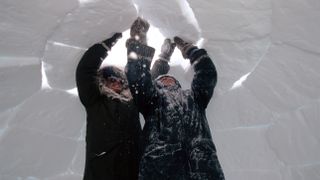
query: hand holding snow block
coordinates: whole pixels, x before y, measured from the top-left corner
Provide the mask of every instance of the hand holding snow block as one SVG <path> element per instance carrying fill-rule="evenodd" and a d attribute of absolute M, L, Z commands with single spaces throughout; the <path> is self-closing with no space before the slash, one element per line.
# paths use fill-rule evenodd
<path fill-rule="evenodd" d="M 192 43 L 185 42 L 184 40 L 177 36 L 173 38 L 175 39 L 174 40 L 177 45 L 177 46 L 180 50 L 182 54 L 182 55 L 184 58 L 188 58 L 188 54 L 191 50 L 196 48 L 196 46 L 192 45 Z"/>
<path fill-rule="evenodd" d="M 130 34 L 131 38 L 136 39 L 134 40 L 141 42 L 139 43 L 147 44 L 147 34 L 146 36 L 148 29 L 149 31 L 150 24 L 145 20 L 139 17 L 133 22 L 133 23 L 130 29 Z"/>
<path fill-rule="evenodd" d="M 112 36 L 112 37 L 105 40 L 101 43 L 104 48 L 108 51 L 110 51 L 112 47 L 116 44 L 119 39 L 122 38 L 122 33 L 118 33 L 120 32 L 116 33 Z"/>
<path fill-rule="evenodd" d="M 148 19 L 149 23 L 158 28 L 161 33 L 166 37 L 182 36 L 191 40 L 195 42 L 200 39 L 200 29 L 197 24 L 197 20 L 194 18 L 192 10 L 189 6 L 187 1 L 180 1 L 164 0 L 160 1 L 152 0 L 147 1 L 145 0 L 132 0 L 138 7 L 138 11 L 140 16 L 146 17 Z"/>
<path fill-rule="evenodd" d="M 176 43 L 170 41 L 172 40 L 169 39 L 165 39 L 163 44 L 162 45 L 161 50 L 161 54 L 159 55 L 160 59 L 167 61 L 170 61 L 171 56 L 176 46 Z"/>

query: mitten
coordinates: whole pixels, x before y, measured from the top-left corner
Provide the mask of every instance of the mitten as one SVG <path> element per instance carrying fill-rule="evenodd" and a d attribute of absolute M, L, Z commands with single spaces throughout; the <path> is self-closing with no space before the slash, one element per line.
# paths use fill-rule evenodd
<path fill-rule="evenodd" d="M 161 48 L 161 54 L 159 55 L 160 59 L 167 61 L 170 61 L 171 56 L 176 46 L 176 44 L 170 41 L 172 40 L 169 39 L 165 39 Z"/>
<path fill-rule="evenodd" d="M 112 50 L 111 49 L 116 43 L 121 37 L 122 39 L 122 33 L 115 33 L 112 37 L 105 40 L 101 42 L 101 45 L 108 51 Z"/>
<path fill-rule="evenodd" d="M 190 43 L 186 42 L 179 37 L 175 36 L 177 37 L 174 37 L 174 41 L 179 49 L 180 49 L 181 52 L 183 57 L 186 58 L 188 58 L 189 54 L 191 51 L 192 50 L 198 47 L 195 46 L 191 44 L 193 43 Z"/>
<path fill-rule="evenodd" d="M 147 35 L 146 37 L 147 31 L 148 31 L 150 26 L 149 23 L 145 20 L 139 17 L 138 17 L 133 23 L 130 29 L 130 35 L 132 39 L 136 39 L 134 40 L 141 42 L 139 43 L 147 44 Z"/>

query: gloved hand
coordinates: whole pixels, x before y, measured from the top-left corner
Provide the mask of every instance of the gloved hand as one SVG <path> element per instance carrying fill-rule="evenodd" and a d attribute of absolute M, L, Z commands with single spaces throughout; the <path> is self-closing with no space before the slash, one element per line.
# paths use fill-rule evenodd
<path fill-rule="evenodd" d="M 101 42 L 102 46 L 108 51 L 112 50 L 111 49 L 116 43 L 121 37 L 122 39 L 122 33 L 115 33 L 112 37 L 105 40 Z"/>
<path fill-rule="evenodd" d="M 140 42 L 140 43 L 147 44 L 147 35 L 146 37 L 147 31 L 148 31 L 150 26 L 148 22 L 145 20 L 139 17 L 133 22 L 133 23 L 130 29 L 130 34 L 131 38 L 136 40 Z"/>
<path fill-rule="evenodd" d="M 176 46 L 176 43 L 170 41 L 172 40 L 168 39 L 165 39 L 162 45 L 161 50 L 161 54 L 158 56 L 162 59 L 168 61 L 170 61 L 171 56 Z"/>
<path fill-rule="evenodd" d="M 179 37 L 177 36 L 174 37 L 174 42 L 176 43 L 178 48 L 179 48 L 181 52 L 183 57 L 186 58 L 188 58 L 188 55 L 189 51 L 195 48 L 198 48 L 195 46 L 191 44 L 193 43 L 190 43 L 186 42 Z"/>

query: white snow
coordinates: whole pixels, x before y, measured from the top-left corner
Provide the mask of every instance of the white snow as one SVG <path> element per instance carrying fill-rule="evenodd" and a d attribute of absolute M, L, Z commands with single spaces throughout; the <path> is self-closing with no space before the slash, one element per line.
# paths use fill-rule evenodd
<path fill-rule="evenodd" d="M 218 73 L 218 82 L 214 96 L 207 109 L 207 115 L 222 166 L 227 180 L 313 180 L 320 179 L 320 93 L 320 34 L 320 5 L 318 0 L 301 1 L 297 0 L 226 0 L 222 1 L 170 0 L 157 1 L 153 0 L 54 0 L 1 0 L 0 5 L 0 175 L 0 180 L 32 180 L 36 179 L 59 180 L 81 179 L 84 167 L 85 145 L 85 112 L 77 96 L 75 84 L 75 71 L 77 63 L 83 54 L 90 46 L 107 38 L 116 32 L 124 32 L 124 36 L 113 49 L 110 55 L 104 63 L 124 67 L 126 60 L 125 40 L 129 35 L 128 29 L 137 16 L 141 16 L 149 20 L 152 26 L 148 35 L 148 44 L 156 48 L 156 59 L 164 39 L 178 35 L 205 48 L 215 63 Z M 182 58 L 180 51 L 176 49 L 170 63 L 172 67 L 169 73 L 177 77 L 184 89 L 189 88 L 193 73 L 188 61 Z"/>
<path fill-rule="evenodd" d="M 41 89 L 52 89 L 49 84 L 48 81 L 48 79 L 46 73 L 46 67 L 45 62 L 42 62 L 41 65 L 41 70 L 42 80 Z"/>
<path fill-rule="evenodd" d="M 250 72 L 240 77 L 240 79 L 238 80 L 232 85 L 231 90 L 235 89 L 236 88 L 241 87 L 243 83 L 251 73 Z"/>

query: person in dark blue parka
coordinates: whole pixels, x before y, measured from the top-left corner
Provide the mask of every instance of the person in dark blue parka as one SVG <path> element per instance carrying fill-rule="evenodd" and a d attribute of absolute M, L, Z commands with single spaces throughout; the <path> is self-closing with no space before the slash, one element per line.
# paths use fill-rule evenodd
<path fill-rule="evenodd" d="M 145 121 L 145 125 L 143 129 L 143 153 L 139 168 L 139 179 L 142 180 L 185 180 L 189 179 L 204 180 L 224 180 L 224 175 L 217 157 L 215 146 L 213 142 L 205 111 L 213 93 L 217 80 L 217 74 L 216 69 L 212 61 L 204 49 L 200 49 L 176 36 L 173 43 L 168 39 L 165 40 L 161 50 L 160 59 L 154 63 L 158 65 L 157 69 L 150 70 L 151 63 L 154 53 L 154 48 L 147 46 L 139 37 L 139 29 L 148 24 L 145 20 L 141 20 L 137 27 L 131 27 L 131 38 L 128 39 L 126 44 L 127 48 L 128 60 L 125 71 L 134 101 L 139 111 L 143 114 Z M 181 51 L 183 57 L 189 59 L 194 69 L 195 73 L 191 85 L 191 89 L 186 90 L 182 90 L 178 81 L 172 76 L 166 74 L 169 70 L 168 62 L 176 44 Z M 143 39 L 145 39 L 146 32 L 142 32 Z"/>

